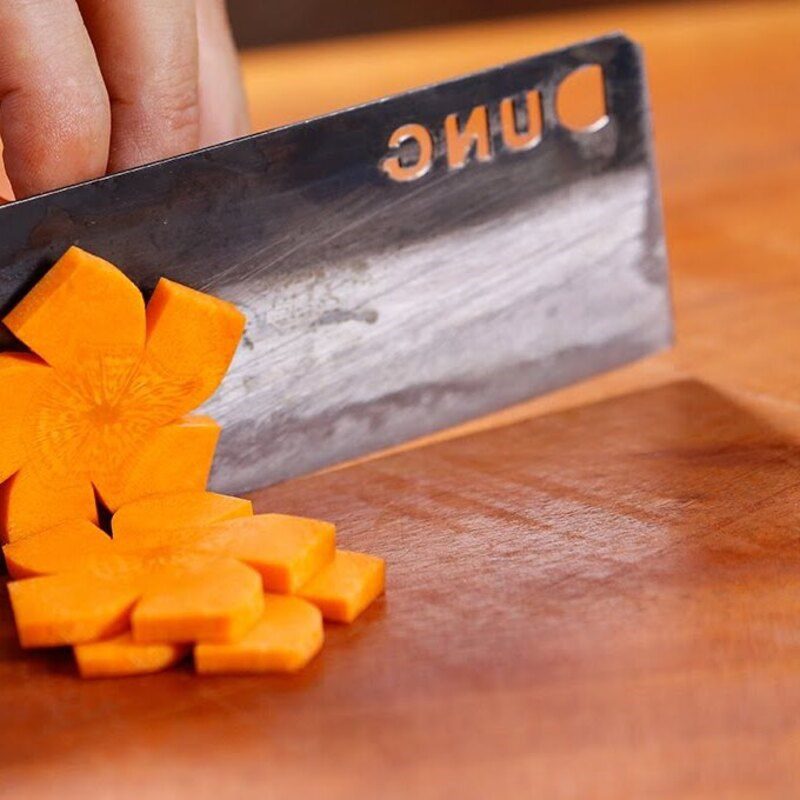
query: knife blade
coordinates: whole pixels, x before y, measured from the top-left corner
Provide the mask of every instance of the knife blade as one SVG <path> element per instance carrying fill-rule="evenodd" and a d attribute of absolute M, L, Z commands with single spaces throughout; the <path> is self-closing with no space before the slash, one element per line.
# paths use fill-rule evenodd
<path fill-rule="evenodd" d="M 204 409 L 224 425 L 212 483 L 217 490 L 240 493 L 458 423 L 636 359 L 671 343 L 672 324 L 665 249 L 642 54 L 626 36 L 613 34 L 538 56 L 0 207 L 0 309 L 5 313 L 71 243 L 114 261 L 147 292 L 161 275 L 233 301 L 248 315 L 246 334 L 224 385 Z M 555 98 L 562 80 L 587 64 L 602 68 L 607 116 L 596 126 L 575 132 L 560 121 Z M 534 102 L 542 121 L 541 136 L 526 136 Z"/>

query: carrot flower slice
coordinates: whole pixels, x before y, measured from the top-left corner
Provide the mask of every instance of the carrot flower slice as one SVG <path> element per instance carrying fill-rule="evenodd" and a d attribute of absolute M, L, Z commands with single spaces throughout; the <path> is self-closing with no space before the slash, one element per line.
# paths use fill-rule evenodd
<path fill-rule="evenodd" d="M 318 520 L 278 514 L 253 515 L 249 502 L 207 492 L 191 491 L 145 498 L 120 509 L 112 520 L 113 538 L 86 520 L 73 520 L 4 545 L 3 554 L 14 581 L 8 586 L 19 638 L 23 647 L 73 646 L 78 667 L 84 677 L 144 674 L 164 669 L 180 660 L 193 645 L 197 671 L 207 674 L 247 672 L 293 672 L 303 667 L 322 648 L 324 619 L 351 623 L 384 589 L 384 561 L 378 557 L 335 549 L 335 525 Z"/>
<path fill-rule="evenodd" d="M 243 331 L 244 317 L 229 303 L 164 279 L 160 282 L 146 309 L 140 290 L 114 265 L 73 246 L 4 319 L 5 324 L 34 354 L 0 353 L 0 483 L 0 541 L 29 535 L 71 519 L 96 520 L 95 490 L 110 511 L 141 497 L 169 490 L 204 490 L 219 432 L 212 419 L 186 416 L 215 391 L 229 365 Z"/>
<path fill-rule="evenodd" d="M 3 548 L 10 569 L 17 575 L 37 575 L 8 585 L 20 642 L 25 647 L 43 647 L 86 643 L 131 629 L 133 640 L 145 643 L 212 641 L 223 642 L 237 639 L 256 623 L 263 610 L 263 589 L 259 573 L 233 558 L 189 551 L 178 548 L 152 548 L 123 551 L 99 529 L 81 521 L 25 538 Z"/>
<path fill-rule="evenodd" d="M 241 637 L 257 622 L 263 612 L 264 590 L 292 594 L 335 558 L 335 526 L 327 522 L 278 514 L 250 515 L 251 506 L 211 493 L 180 493 L 150 498 L 132 505 L 178 509 L 184 520 L 214 519 L 225 513 L 247 514 L 211 524 L 172 529 L 157 525 L 158 517 L 132 515 L 125 506 L 112 521 L 114 539 L 90 523 L 78 519 L 7 544 L 3 551 L 12 576 L 25 578 L 11 584 L 12 602 L 21 640 L 31 646 L 87 642 L 105 635 L 107 625 L 113 634 L 123 618 L 135 641 L 145 643 L 182 642 L 229 642 Z M 102 599 L 108 591 L 110 600 L 85 609 L 83 593 L 94 592 Z M 117 587 L 126 601 L 121 608 L 112 602 Z M 108 619 L 103 610 L 111 604 L 115 612 Z M 116 517 L 128 518 L 128 524 L 119 527 Z M 30 587 L 43 587 L 41 595 Z"/>

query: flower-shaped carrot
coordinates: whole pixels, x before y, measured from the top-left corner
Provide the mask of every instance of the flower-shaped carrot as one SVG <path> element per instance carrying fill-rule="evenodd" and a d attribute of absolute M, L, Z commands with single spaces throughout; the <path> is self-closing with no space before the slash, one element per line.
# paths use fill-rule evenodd
<path fill-rule="evenodd" d="M 110 510 L 146 494 L 204 487 L 220 430 L 211 418 L 185 416 L 212 395 L 227 370 L 243 331 L 244 318 L 233 305 L 162 278 L 146 308 L 140 291 L 118 268 L 73 246 L 4 319 L 5 324 L 33 353 L 0 353 L 0 482 L 0 537 L 8 542 L 71 519 L 97 520 L 96 494 Z"/>
<path fill-rule="evenodd" d="M 20 642 L 28 648 L 84 643 L 131 630 L 133 640 L 140 643 L 227 642 L 236 640 L 251 628 L 263 612 L 263 591 L 288 592 L 298 588 L 334 558 L 335 527 L 327 522 L 272 514 L 253 516 L 250 501 L 211 495 L 218 501 L 209 518 L 203 510 L 204 524 L 196 529 L 204 535 L 175 530 L 157 539 L 154 535 L 129 533 L 113 539 L 87 520 L 74 520 L 5 545 L 3 550 L 10 575 L 20 579 L 8 584 Z M 179 506 L 203 492 L 174 495 Z"/>
<path fill-rule="evenodd" d="M 146 497 L 121 508 L 112 519 L 113 539 L 88 521 L 75 520 L 5 545 L 3 551 L 13 581 L 8 588 L 20 641 L 26 648 L 73 644 L 82 675 L 134 674 L 164 668 L 183 656 L 186 643 L 197 643 L 196 662 L 200 671 L 294 671 L 311 659 L 322 644 L 322 618 L 350 622 L 383 591 L 384 568 L 382 559 L 335 549 L 335 527 L 328 522 L 276 514 L 253 515 L 250 501 L 196 491 Z"/>

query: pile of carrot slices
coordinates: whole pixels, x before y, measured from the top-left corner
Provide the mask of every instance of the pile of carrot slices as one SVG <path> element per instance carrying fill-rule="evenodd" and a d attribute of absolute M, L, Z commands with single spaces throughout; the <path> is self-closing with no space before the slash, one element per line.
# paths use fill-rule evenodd
<path fill-rule="evenodd" d="M 245 319 L 232 304 L 162 278 L 146 306 L 138 288 L 114 265 L 73 246 L 3 320 L 28 351 L 0 353 L 0 537 L 10 578 L 8 589 L 20 643 L 24 648 L 72 646 L 81 676 L 102 677 L 144 674 L 163 670 L 192 655 L 198 673 L 295 672 L 304 666 L 322 649 L 324 622 L 351 623 L 384 591 L 385 564 L 379 557 L 338 549 L 332 523 L 274 513 L 256 515 L 249 500 L 208 492 L 207 483 L 220 429 L 212 418 L 191 413 L 215 392 L 229 366 L 244 329 Z M 111 518 L 107 531 L 99 525 L 102 518 Z"/>

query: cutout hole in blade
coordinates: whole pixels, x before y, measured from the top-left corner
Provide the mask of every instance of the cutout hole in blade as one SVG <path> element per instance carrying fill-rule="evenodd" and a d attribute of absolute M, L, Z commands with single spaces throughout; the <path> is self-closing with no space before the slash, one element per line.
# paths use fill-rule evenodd
<path fill-rule="evenodd" d="M 556 99 L 556 109 L 560 123 L 569 130 L 580 132 L 592 132 L 600 129 L 608 122 L 603 71 L 599 65 L 594 64 L 578 68 L 565 77 L 558 87 Z"/>

